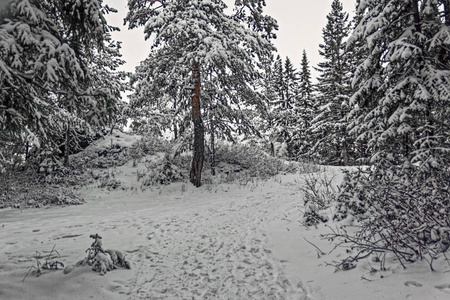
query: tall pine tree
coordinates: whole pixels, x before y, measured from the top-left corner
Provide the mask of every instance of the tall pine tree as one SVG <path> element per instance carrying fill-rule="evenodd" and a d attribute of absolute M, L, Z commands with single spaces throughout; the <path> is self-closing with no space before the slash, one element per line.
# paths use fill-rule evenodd
<path fill-rule="evenodd" d="M 181 106 L 190 108 L 193 128 L 193 156 L 190 179 L 195 186 L 200 186 L 204 157 L 204 144 L 205 128 L 203 119 L 204 109 L 213 106 L 216 113 L 220 105 L 234 111 L 239 110 L 244 102 L 247 106 L 260 107 L 261 97 L 253 90 L 253 81 L 260 76 L 257 61 L 262 61 L 274 48 L 268 40 L 274 36 L 273 31 L 276 27 L 276 22 L 262 13 L 264 0 L 235 1 L 236 12 L 231 16 L 225 13 L 226 6 L 222 0 L 188 0 L 184 1 L 174 0 L 160 1 L 128 0 L 129 12 L 126 19 L 131 29 L 143 25 L 146 38 L 154 37 L 151 53 L 147 59 L 140 64 L 133 79 L 137 91 L 132 98 L 132 105 L 137 107 L 145 105 L 167 105 L 167 101 L 173 102 L 179 99 L 190 102 Z M 245 123 L 245 115 L 238 112 L 238 118 L 233 117 L 240 124 Z M 154 97 L 153 91 L 157 91 L 161 97 Z M 178 95 L 173 97 L 174 90 Z"/>

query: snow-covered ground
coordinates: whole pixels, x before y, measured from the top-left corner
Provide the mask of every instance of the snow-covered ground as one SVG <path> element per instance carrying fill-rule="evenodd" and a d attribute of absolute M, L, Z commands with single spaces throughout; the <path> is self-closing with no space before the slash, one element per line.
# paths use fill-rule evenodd
<path fill-rule="evenodd" d="M 405 270 L 388 260 L 388 271 L 374 272 L 380 267 L 369 258 L 352 270 L 335 272 L 334 268 L 326 264 L 344 257 L 346 249 L 337 249 L 328 255 L 334 245 L 319 236 L 330 231 L 325 225 L 308 228 L 300 224 L 303 208 L 301 186 L 302 174 L 280 175 L 266 181 L 255 180 L 244 184 L 206 184 L 198 189 L 184 182 L 141 191 L 136 178 L 136 171 L 131 162 L 115 170 L 116 176 L 123 184 L 118 190 L 102 189 L 89 185 L 81 192 L 88 203 L 78 206 L 22 210 L 10 209 L 0 210 L 0 299 L 365 299 L 450 299 L 450 265 L 441 258 L 434 264 L 436 271 L 431 273 L 426 262 L 411 265 Z M 122 250 L 131 264 L 131 269 L 118 268 L 102 276 L 87 266 L 72 267 L 86 256 L 85 251 L 93 241 L 89 236 L 96 233 L 102 236 L 104 248 Z M 32 266 L 36 266 L 36 254 L 42 264 L 53 246 L 60 256 L 54 258 L 69 267 L 65 270 L 45 271 L 39 278 L 30 273 L 23 279 Z M 327 168 L 326 172 L 336 174 L 340 177 L 338 168 Z M 327 254 L 318 254 L 316 247 Z"/>

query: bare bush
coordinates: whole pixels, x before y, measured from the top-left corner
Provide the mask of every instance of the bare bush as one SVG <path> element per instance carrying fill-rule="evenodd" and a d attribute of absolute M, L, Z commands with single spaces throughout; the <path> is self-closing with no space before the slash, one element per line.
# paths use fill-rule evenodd
<path fill-rule="evenodd" d="M 303 223 L 308 226 L 315 225 L 322 222 L 329 222 L 329 215 L 323 211 L 327 209 L 334 203 L 337 193 L 337 189 L 333 182 L 336 176 L 334 173 L 331 177 L 325 172 L 320 172 L 316 173 L 308 173 L 302 175 L 303 186 L 300 188 L 304 195 L 304 201 L 305 209 Z"/>
<path fill-rule="evenodd" d="M 450 178 L 448 170 L 422 173 L 393 168 L 380 174 L 378 170 L 360 170 L 356 173 L 348 173 L 343 185 L 343 191 L 338 198 L 338 208 L 335 218 L 342 219 L 353 215 L 358 222 L 355 232 L 350 233 L 343 228 L 323 237 L 333 240 L 337 239 L 341 245 L 345 245 L 351 248 L 357 249 L 357 254 L 346 259 L 346 261 L 356 261 L 373 253 L 385 252 L 392 253 L 397 257 L 400 264 L 405 267 L 406 263 L 424 259 L 428 261 L 431 269 L 433 269 L 433 261 L 439 254 L 448 250 L 450 243 Z"/>

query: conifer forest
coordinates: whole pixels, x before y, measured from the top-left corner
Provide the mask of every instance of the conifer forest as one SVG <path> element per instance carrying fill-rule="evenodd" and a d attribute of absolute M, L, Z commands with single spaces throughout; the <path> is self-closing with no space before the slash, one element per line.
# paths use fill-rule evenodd
<path fill-rule="evenodd" d="M 353 7 L 344 7 L 342 0 L 330 0 L 318 50 L 320 62 L 313 65 L 305 48 L 298 49 L 298 61 L 280 54 L 274 43 L 283 29 L 266 8 L 272 0 L 122 0 L 124 7 L 114 7 L 111 0 L 0 0 L 0 299 L 446 299 L 450 293 L 450 93 L 450 0 L 354 0 Z M 129 71 L 123 69 L 128 59 L 121 46 L 131 42 L 114 40 L 116 31 L 139 30 L 146 41 L 145 58 Z M 120 9 L 125 11 L 122 27 L 107 22 Z M 298 28 L 299 37 L 306 29 Z"/>

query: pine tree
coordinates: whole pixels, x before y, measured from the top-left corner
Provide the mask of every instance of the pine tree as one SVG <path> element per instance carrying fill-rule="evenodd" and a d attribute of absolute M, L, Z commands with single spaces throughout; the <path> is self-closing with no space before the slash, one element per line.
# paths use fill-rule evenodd
<path fill-rule="evenodd" d="M 260 76 L 256 61 L 268 56 L 274 48 L 268 40 L 274 36 L 273 31 L 276 27 L 275 21 L 262 14 L 263 0 L 235 1 L 236 8 L 234 16 L 229 16 L 225 12 L 226 5 L 220 0 L 210 0 L 206 1 L 194 0 L 181 1 L 177 0 L 158 1 L 128 0 L 129 12 L 126 18 L 130 28 L 144 25 L 146 37 L 154 36 L 152 50 L 148 58 L 140 64 L 133 79 L 137 91 L 132 98 L 132 105 L 137 106 L 141 103 L 150 107 L 167 105 L 167 101 L 172 104 L 175 98 L 187 101 L 180 106 L 186 108 L 190 107 L 193 126 L 193 156 L 190 180 L 196 186 L 200 186 L 204 155 L 204 141 L 205 129 L 202 112 L 206 109 L 214 107 L 216 115 L 220 107 L 233 111 L 233 115 L 226 117 L 234 120 L 240 126 L 250 124 L 239 110 L 242 104 L 256 108 L 261 106 L 261 97 L 255 92 L 252 82 Z M 219 123 L 216 119 L 214 128 L 218 128 Z M 176 92 L 176 98 L 171 96 Z"/>
<path fill-rule="evenodd" d="M 104 15 L 115 11 L 96 0 L 64 1 L 10 0 L 5 5 L 5 9 L 0 12 L 0 80 L 1 84 L 0 97 L 0 130 L 2 137 L 36 147 L 47 148 L 53 152 L 63 131 L 70 132 L 68 120 L 87 127 L 105 126 L 115 118 L 116 104 L 124 87 L 120 81 L 124 78 L 123 74 L 115 71 L 116 66 L 123 63 L 119 58 L 119 46 L 110 39 L 109 32 L 117 29 L 107 25 Z"/>
<path fill-rule="evenodd" d="M 346 117 L 349 110 L 348 102 L 351 92 L 349 74 L 348 56 L 346 50 L 345 40 L 349 34 L 348 13 L 344 12 L 342 4 L 339 0 L 334 0 L 331 7 L 331 11 L 327 16 L 328 21 L 326 26 L 323 30 L 323 35 L 324 43 L 320 45 L 319 54 L 323 57 L 324 61 L 319 64 L 317 69 L 320 73 L 317 86 L 318 93 L 317 114 L 309 131 L 316 141 L 316 144 L 310 149 L 310 156 L 318 158 L 321 162 L 330 164 L 347 165 L 349 162 L 349 151 L 352 142 L 349 138 L 347 128 L 348 123 Z"/>

